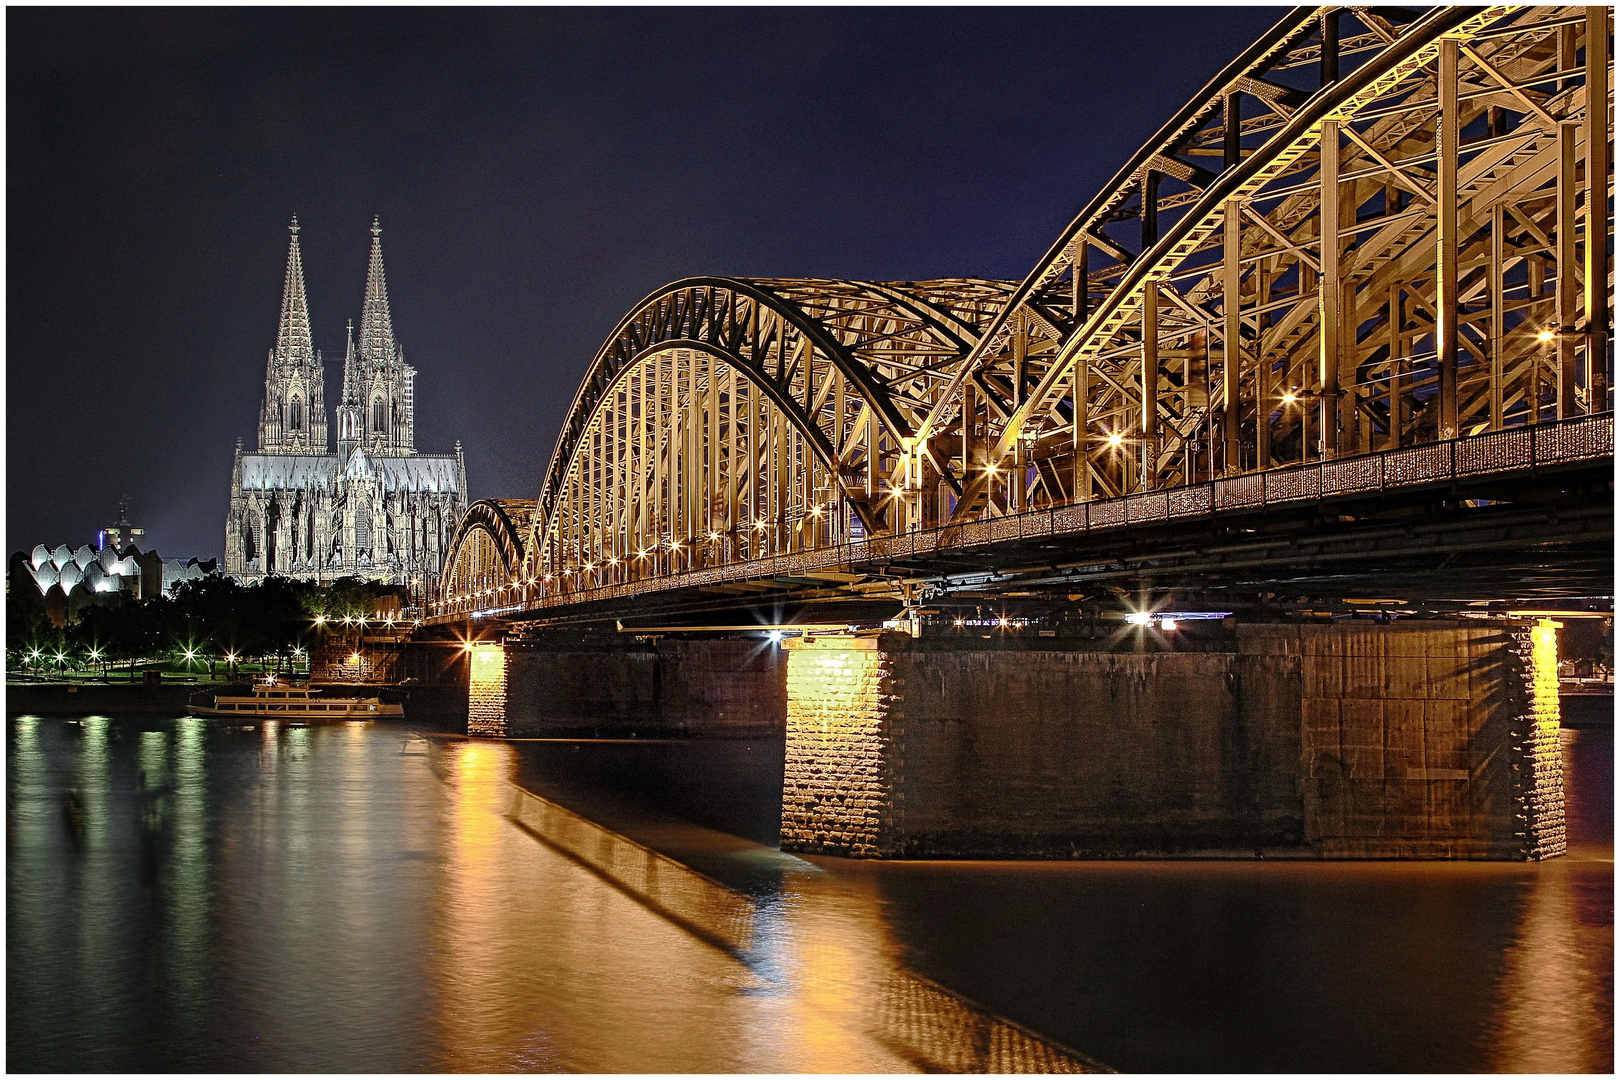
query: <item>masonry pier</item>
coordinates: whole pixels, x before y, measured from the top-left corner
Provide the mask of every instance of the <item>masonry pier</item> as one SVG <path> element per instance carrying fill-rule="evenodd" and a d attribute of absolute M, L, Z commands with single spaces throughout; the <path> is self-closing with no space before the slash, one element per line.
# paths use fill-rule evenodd
<path fill-rule="evenodd" d="M 1562 854 L 1564 845 L 1555 640 L 1552 624 L 1421 621 L 1408 623 L 1246 624 L 1171 641 L 1136 633 L 1072 640 L 900 635 L 825 635 L 772 646 L 760 639 L 664 640 L 612 647 L 479 644 L 470 669 L 469 731 L 476 734 L 761 735 L 786 732 L 781 843 L 786 850 L 842 856 L 951 858 L 1224 855 L 1254 857 L 1536 859 Z"/>
<path fill-rule="evenodd" d="M 687 639 L 666 637 L 648 641 L 492 643 L 473 646 L 469 691 L 469 733 L 506 736 L 619 737 L 663 735 L 709 737 L 779 737 L 785 729 L 787 710 L 787 658 L 780 649 L 758 638 Z"/>

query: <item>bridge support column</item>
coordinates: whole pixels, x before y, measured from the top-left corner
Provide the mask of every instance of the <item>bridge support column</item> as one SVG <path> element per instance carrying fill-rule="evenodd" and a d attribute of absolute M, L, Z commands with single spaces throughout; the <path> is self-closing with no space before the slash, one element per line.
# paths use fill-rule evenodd
<path fill-rule="evenodd" d="M 467 733 L 474 736 L 503 737 L 509 734 L 507 713 L 508 659 L 505 647 L 499 643 L 478 643 L 471 648 L 468 693 Z"/>
<path fill-rule="evenodd" d="M 493 736 L 602 737 L 666 736 L 779 738 L 785 713 L 783 661 L 779 648 L 758 637 L 744 639 L 663 639 L 656 641 L 568 639 L 474 645 L 468 687 L 468 734 Z"/>
<path fill-rule="evenodd" d="M 1562 783 L 1557 731 L 1556 652 L 1550 630 L 1452 625 L 1358 624 L 1245 626 L 1187 651 L 1106 652 L 1092 643 L 966 642 L 961 639 L 824 637 L 789 648 L 782 844 L 786 850 L 856 857 L 1106 857 L 1202 853 L 1277 857 L 1538 859 L 1563 852 Z"/>

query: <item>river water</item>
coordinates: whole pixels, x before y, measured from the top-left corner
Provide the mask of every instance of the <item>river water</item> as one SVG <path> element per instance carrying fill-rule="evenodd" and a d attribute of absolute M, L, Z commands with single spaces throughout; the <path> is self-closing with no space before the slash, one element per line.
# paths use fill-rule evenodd
<path fill-rule="evenodd" d="M 1112 1068 L 1129 1071 L 1609 1071 L 1613 1065 L 1613 742 L 1610 730 L 1565 731 L 1572 854 L 1543 864 L 1228 862 L 856 862 L 777 852 L 781 742 L 476 741 L 399 726 L 245 727 L 195 719 L 12 717 L 7 720 L 7 1051 L 11 1071 L 882 1071 Z"/>

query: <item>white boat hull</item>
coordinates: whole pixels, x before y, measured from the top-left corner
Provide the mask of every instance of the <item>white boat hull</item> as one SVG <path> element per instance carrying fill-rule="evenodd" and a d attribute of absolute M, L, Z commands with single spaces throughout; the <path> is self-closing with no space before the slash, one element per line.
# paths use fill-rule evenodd
<path fill-rule="evenodd" d="M 188 706 L 188 714 L 198 717 L 336 721 L 357 720 L 398 719 L 404 716 L 403 705 L 372 700 L 351 701 L 347 700 L 273 702 L 251 699 L 216 698 L 213 706 Z"/>

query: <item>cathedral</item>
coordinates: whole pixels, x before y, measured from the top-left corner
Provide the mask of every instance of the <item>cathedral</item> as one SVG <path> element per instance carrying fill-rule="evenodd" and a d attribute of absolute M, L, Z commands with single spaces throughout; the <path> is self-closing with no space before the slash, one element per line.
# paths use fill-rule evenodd
<path fill-rule="evenodd" d="M 245 452 L 239 439 L 234 460 L 225 550 L 225 572 L 247 582 L 272 574 L 322 581 L 349 575 L 408 586 L 411 596 L 429 595 L 435 590 L 447 545 L 467 504 L 465 464 L 459 441 L 453 454 L 418 454 L 414 442 L 414 368 L 406 363 L 391 324 L 378 225 L 375 220 L 358 336 L 350 323 L 336 423 L 335 454 L 329 438 L 322 355 L 314 349 L 295 216 L 292 225 L 279 328 L 268 357 L 255 452 Z"/>

